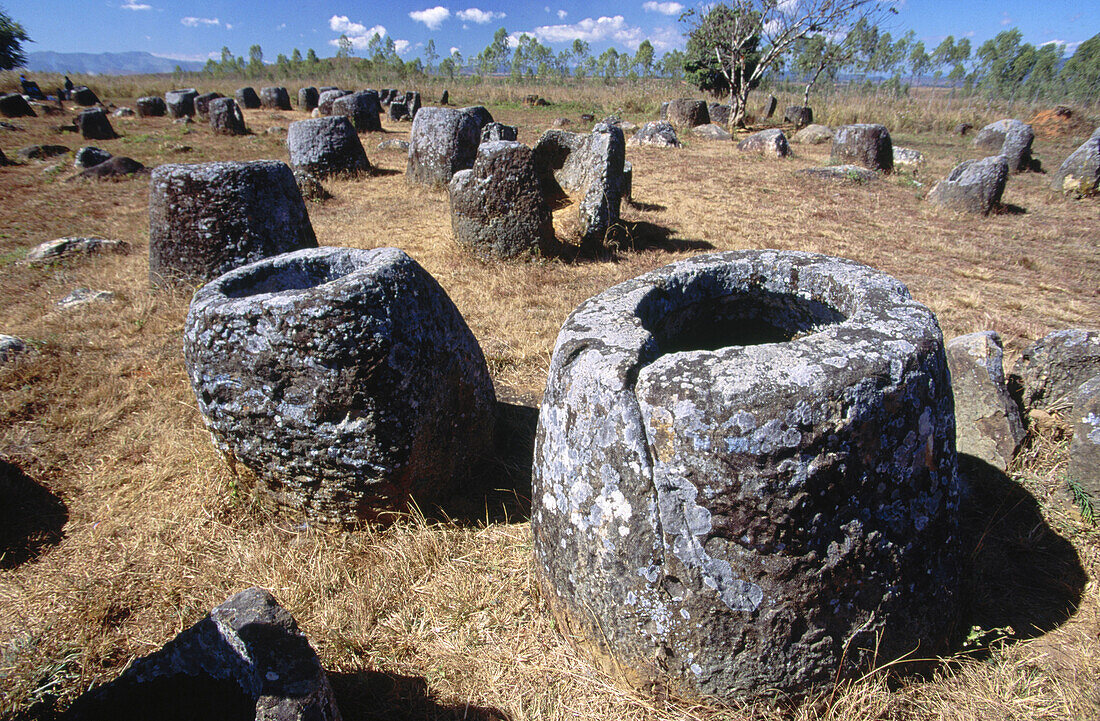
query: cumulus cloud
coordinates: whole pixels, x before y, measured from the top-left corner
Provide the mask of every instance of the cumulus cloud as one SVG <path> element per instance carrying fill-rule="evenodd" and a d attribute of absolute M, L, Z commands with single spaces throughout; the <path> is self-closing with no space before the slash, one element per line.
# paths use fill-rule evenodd
<path fill-rule="evenodd" d="M 369 28 L 362 24 L 352 21 L 346 16 L 333 15 L 328 22 L 332 31 L 346 35 L 350 41 L 353 49 L 361 51 L 367 48 L 372 37 L 376 34 L 380 37 L 386 37 L 387 29 L 379 24 Z M 339 47 L 339 39 L 329 40 L 329 44 L 335 47 Z"/>
<path fill-rule="evenodd" d="M 132 0 L 128 0 L 125 4 L 121 5 L 121 9 L 136 11 L 152 10 L 152 5 L 137 3 Z"/>
<path fill-rule="evenodd" d="M 1082 43 L 1082 41 L 1076 41 L 1052 40 L 1041 44 L 1044 45 L 1048 45 L 1053 44 L 1062 47 L 1065 55 L 1069 56 L 1073 54 Z"/>
<path fill-rule="evenodd" d="M 448 50 L 452 56 L 456 53 L 460 52 L 460 48 L 458 47 L 452 47 Z"/>
<path fill-rule="evenodd" d="M 576 23 L 536 27 L 531 33 L 542 42 L 571 42 L 578 39 L 588 42 L 596 42 L 609 39 L 628 45 L 637 45 L 646 37 L 641 28 L 627 25 L 623 16 L 618 15 L 613 17 L 586 18 Z"/>
<path fill-rule="evenodd" d="M 470 8 L 460 11 L 456 14 L 459 19 L 465 22 L 472 22 L 478 24 L 485 24 L 497 19 L 502 19 L 506 17 L 506 13 L 500 12 L 484 11 L 477 8 Z"/>
<path fill-rule="evenodd" d="M 394 45 L 395 51 L 399 54 L 405 54 L 410 47 L 410 42 L 406 40 L 400 39 L 394 39 Z"/>
<path fill-rule="evenodd" d="M 346 34 L 350 37 L 356 35 L 363 35 L 366 31 L 366 27 L 362 24 L 351 22 L 348 16 L 340 16 L 334 15 L 329 20 L 330 29 L 335 32 Z"/>
<path fill-rule="evenodd" d="M 643 9 L 647 12 L 654 12 L 670 16 L 677 15 L 683 12 L 684 8 L 682 4 L 675 2 L 655 2 L 651 0 L 643 4 Z"/>
<path fill-rule="evenodd" d="M 181 24 L 188 27 L 197 27 L 201 25 L 216 26 L 221 24 L 218 18 L 208 18 L 192 17 L 190 16 L 181 18 Z"/>
<path fill-rule="evenodd" d="M 563 10 L 557 10 L 557 15 L 559 19 L 563 19 L 568 15 L 567 11 Z"/>
<path fill-rule="evenodd" d="M 451 13 L 448 9 L 442 6 L 436 6 L 436 7 L 423 10 L 410 12 L 409 17 L 415 21 L 423 23 L 431 30 L 437 30 L 446 19 L 450 17 Z"/>

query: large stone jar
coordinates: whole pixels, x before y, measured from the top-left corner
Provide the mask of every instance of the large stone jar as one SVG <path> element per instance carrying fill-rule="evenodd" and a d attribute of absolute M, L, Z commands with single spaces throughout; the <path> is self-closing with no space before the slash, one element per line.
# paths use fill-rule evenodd
<path fill-rule="evenodd" d="M 357 250 L 332 247 L 303 250 L 268 259 L 231 271 L 200 289 L 192 300 L 184 334 L 184 359 L 199 406 L 219 449 L 257 475 L 277 504 L 319 522 L 348 525 L 406 509 L 410 499 L 425 505 L 455 492 L 479 459 L 490 452 L 495 395 L 484 357 L 468 326 L 439 284 L 411 258 L 398 249 Z"/>
<path fill-rule="evenodd" d="M 801 252 L 739 251 L 694 257 L 628 281 L 587 300 L 567 318 L 555 346 L 536 437 L 532 489 L 532 522 L 537 574 L 558 623 L 607 671 L 640 688 L 662 688 L 688 698 L 750 699 L 777 694 L 805 697 L 873 662 L 936 652 L 950 633 L 957 603 L 959 482 L 957 478 L 953 403 L 940 330 L 933 314 L 893 278 L 854 262 Z"/>

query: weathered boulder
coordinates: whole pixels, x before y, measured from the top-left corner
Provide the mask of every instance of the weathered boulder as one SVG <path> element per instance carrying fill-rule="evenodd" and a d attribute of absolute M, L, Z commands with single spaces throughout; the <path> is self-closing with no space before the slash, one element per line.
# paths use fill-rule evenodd
<path fill-rule="evenodd" d="M 332 104 L 332 115 L 347 117 L 357 132 L 377 132 L 382 130 L 379 116 L 381 108 L 376 91 L 371 90 L 352 93 L 335 99 Z"/>
<path fill-rule="evenodd" d="M 578 229 L 582 245 L 598 245 L 602 243 L 608 229 L 619 220 L 621 203 L 624 186 L 625 142 L 621 128 L 599 123 L 589 135 L 557 130 L 546 131 L 533 150 L 534 158 L 544 196 L 550 198 L 563 196 L 566 192 L 578 194 Z"/>
<path fill-rule="evenodd" d="M 980 130 L 973 141 L 973 145 L 978 148 L 998 153 L 1006 157 L 1011 172 L 1027 170 L 1032 164 L 1031 147 L 1034 137 L 1032 127 L 1016 119 L 1004 119 L 987 125 Z"/>
<path fill-rule="evenodd" d="M 518 128 L 515 126 L 510 126 L 497 122 L 492 122 L 486 124 L 481 130 L 480 144 L 495 141 L 516 141 L 518 137 Z"/>
<path fill-rule="evenodd" d="M 956 337 L 945 345 L 954 398 L 956 425 L 956 447 L 958 452 L 976 457 L 1003 471 L 1007 469 L 1026 433 L 1018 407 L 1008 391 L 1003 366 L 1003 347 L 999 335 L 992 330 Z"/>
<path fill-rule="evenodd" d="M 0 167 L 4 167 L 16 164 L 7 158 L 4 154 L 2 150 L 0 150 Z"/>
<path fill-rule="evenodd" d="M 479 459 L 490 451 L 495 395 L 483 354 L 465 322 L 440 285 L 404 252 L 393 248 L 366 250 L 328 247 L 293 252 L 236 269 L 201 288 L 193 298 L 184 333 L 184 359 L 199 406 L 219 448 L 263 479 L 275 502 L 319 522 L 348 525 L 405 510 L 411 500 L 422 506 L 458 490 Z"/>
<path fill-rule="evenodd" d="M 74 166 L 78 168 L 90 168 L 111 158 L 112 154 L 105 150 L 92 146 L 84 146 L 77 150 L 74 161 Z"/>
<path fill-rule="evenodd" d="M 1010 119 L 1004 119 L 989 124 L 983 127 L 976 135 L 972 143 L 973 146 L 979 149 L 992 152 L 999 152 L 1002 148 L 1008 130 L 1013 124 L 1021 121 Z"/>
<path fill-rule="evenodd" d="M 265 108 L 279 110 L 292 110 L 288 90 L 284 87 L 273 87 L 262 87 L 260 91 L 260 96 L 261 106 Z"/>
<path fill-rule="evenodd" d="M 394 101 L 389 104 L 388 109 L 388 116 L 391 121 L 396 121 L 409 120 L 410 118 L 407 105 L 402 101 Z"/>
<path fill-rule="evenodd" d="M 249 133 L 244 120 L 243 113 L 233 98 L 217 98 L 210 102 L 208 108 L 208 116 L 211 128 L 216 134 L 229 135 L 245 135 Z"/>
<path fill-rule="evenodd" d="M 911 653 L 915 647 L 932 654 L 943 648 L 956 616 L 960 553 L 957 513 L 962 489 L 956 471 L 952 399 L 941 334 L 934 316 L 891 277 L 851 261 L 799 252 L 739 251 L 693 257 L 614 287 L 584 302 L 566 319 L 555 346 L 535 438 L 531 515 L 537 578 L 566 637 L 578 640 L 602 668 L 632 684 L 686 698 L 749 699 L 775 695 L 801 699 L 871 666 Z"/>
<path fill-rule="evenodd" d="M 832 130 L 828 126 L 817 124 L 809 124 L 794 134 L 790 140 L 791 143 L 810 144 L 816 145 L 832 141 L 834 136 Z"/>
<path fill-rule="evenodd" d="M 722 126 L 728 126 L 730 120 L 732 108 L 729 104 L 709 103 L 708 108 L 709 122 L 715 124 Z"/>
<path fill-rule="evenodd" d="M 323 89 L 319 94 L 318 104 L 317 108 L 322 116 L 329 116 L 333 114 L 333 103 L 339 98 L 350 94 L 350 91 L 346 91 L 338 89 Z"/>
<path fill-rule="evenodd" d="M 100 180 L 111 179 L 120 179 L 148 172 L 147 168 L 139 162 L 127 156 L 114 156 L 106 160 L 84 170 L 69 180 L 88 179 Z"/>
<path fill-rule="evenodd" d="M 740 141 L 737 146 L 739 151 L 780 158 L 787 157 L 790 153 L 789 145 L 785 134 L 777 127 L 752 134 Z"/>
<path fill-rule="evenodd" d="M 627 141 L 627 145 L 633 147 L 643 146 L 670 147 L 678 148 L 682 146 L 678 138 L 675 128 L 667 121 L 652 121 L 646 123 Z"/>
<path fill-rule="evenodd" d="M 404 152 L 408 152 L 409 145 L 408 141 L 397 139 L 388 139 L 380 142 L 377 146 L 379 150 L 396 150 Z"/>
<path fill-rule="evenodd" d="M 448 105 L 450 101 L 449 95 L 449 91 L 445 88 L 442 93 L 439 101 L 439 105 L 444 106 Z"/>
<path fill-rule="evenodd" d="M 109 291 L 95 290 L 84 287 L 80 287 L 75 289 L 55 304 L 59 309 L 68 310 L 78 309 L 95 304 L 113 301 L 115 298 L 115 294 Z"/>
<path fill-rule="evenodd" d="M 151 180 L 149 207 L 150 217 L 149 272 L 151 285 L 156 286 L 179 282 L 208 281 L 232 269 L 274 255 L 317 245 L 312 225 L 290 168 L 277 160 L 246 162 L 217 162 L 191 165 L 165 164 L 154 169 Z"/>
<path fill-rule="evenodd" d="M 1069 462 L 1067 477 L 1072 481 L 1078 484 L 1092 497 L 1094 512 L 1100 504 L 1100 374 L 1080 386 L 1076 392 L 1070 419 L 1073 426 L 1073 436 L 1069 449 Z"/>
<path fill-rule="evenodd" d="M 301 633 L 293 617 L 265 590 L 253 587 L 236 594 L 154 653 L 132 662 L 118 679 L 90 690 L 75 701 L 65 717 L 68 721 L 101 721 L 144 718 L 213 718 L 265 721 L 340 721 L 340 716 L 328 678 L 307 638 Z"/>
<path fill-rule="evenodd" d="M 209 117 L 209 110 L 210 102 L 216 99 L 223 97 L 219 92 L 208 92 L 196 96 L 194 100 L 195 114 L 201 119 L 207 120 Z"/>
<path fill-rule="evenodd" d="M 304 200 L 317 201 L 324 201 L 332 196 L 326 191 L 318 178 L 310 172 L 300 168 L 295 168 L 293 171 L 295 181 Z"/>
<path fill-rule="evenodd" d="M 872 181 L 877 177 L 876 172 L 858 165 L 844 165 L 806 168 L 795 172 L 814 179 L 847 183 L 860 184 Z"/>
<path fill-rule="evenodd" d="M 169 116 L 174 119 L 193 116 L 195 113 L 194 100 L 199 94 L 196 89 L 191 88 L 186 89 L 174 90 L 166 92 L 164 98 L 168 110 Z"/>
<path fill-rule="evenodd" d="M 830 160 L 838 164 L 853 164 L 877 171 L 890 172 L 893 168 L 894 153 L 890 136 L 885 126 L 878 124 L 856 124 L 841 126 L 835 130 Z"/>
<path fill-rule="evenodd" d="M 774 114 L 777 108 L 777 98 L 773 95 L 769 95 L 761 109 L 761 116 L 766 119 L 770 119 Z"/>
<path fill-rule="evenodd" d="M 784 118 L 784 122 L 789 122 L 794 124 L 796 128 L 802 128 L 813 123 L 813 115 L 812 108 L 805 106 L 789 106 L 785 109 Z"/>
<path fill-rule="evenodd" d="M 1038 409 L 1060 411 L 1071 409 L 1075 395 L 1081 385 L 1100 373 L 1100 330 L 1069 329 L 1052 332 L 1025 349 L 1015 365 L 1009 380 L 1010 390 L 1020 399 L 1022 407 L 1026 410 Z"/>
<path fill-rule="evenodd" d="M 23 96 L 18 93 L 9 93 L 0 95 L 0 114 L 6 117 L 37 117 L 37 115 Z"/>
<path fill-rule="evenodd" d="M 6 363 L 11 362 L 28 351 L 25 341 L 15 336 L 0 334 L 0 363 Z"/>
<path fill-rule="evenodd" d="M 288 128 L 286 141 L 291 166 L 304 169 L 321 177 L 370 172 L 371 166 L 356 132 L 350 121 L 345 116 L 329 116 L 292 122 Z"/>
<path fill-rule="evenodd" d="M 124 241 L 93 238 L 71 237 L 65 237 L 39 244 L 26 255 L 23 262 L 32 265 L 46 264 L 75 256 L 84 256 L 108 253 L 128 254 L 130 250 L 130 244 Z"/>
<path fill-rule="evenodd" d="M 667 113 L 669 123 L 679 129 L 688 129 L 709 123 L 710 119 L 707 105 L 705 101 L 688 98 L 679 98 L 669 102 Z"/>
<path fill-rule="evenodd" d="M 84 139 L 93 140 L 106 140 L 118 138 L 111 124 L 107 112 L 101 108 L 88 108 L 80 112 L 76 119 L 76 124 Z"/>
<path fill-rule="evenodd" d="M 135 117 L 136 114 L 134 110 L 128 107 L 119 107 L 110 113 L 112 117 L 121 118 L 128 118 Z"/>
<path fill-rule="evenodd" d="M 419 91 L 412 91 L 406 94 L 406 103 L 410 118 L 415 119 L 415 118 L 422 106 L 421 99 L 421 95 Z"/>
<path fill-rule="evenodd" d="M 732 139 L 732 135 L 721 126 L 715 123 L 708 123 L 708 124 L 695 127 L 690 131 L 693 136 L 708 140 L 712 140 L 727 141 Z"/>
<path fill-rule="evenodd" d="M 1100 128 L 1098 128 L 1087 141 L 1077 148 L 1062 164 L 1052 178 L 1051 186 L 1056 192 L 1071 193 L 1080 196 L 1092 195 L 1100 192 Z"/>
<path fill-rule="evenodd" d="M 923 154 L 913 149 L 894 146 L 893 151 L 893 163 L 895 167 L 899 166 L 915 172 L 925 161 Z"/>
<path fill-rule="evenodd" d="M 138 98 L 135 104 L 138 116 L 143 117 L 161 117 L 167 115 L 167 107 L 164 99 L 158 96 L 146 96 Z"/>
<path fill-rule="evenodd" d="M 658 112 L 658 121 L 668 121 L 668 110 L 670 103 L 667 101 L 665 101 L 660 104 Z"/>
<path fill-rule="evenodd" d="M 500 140 L 480 144 L 472 169 L 455 172 L 449 184 L 452 226 L 456 242 L 483 259 L 511 259 L 549 253 L 555 242 L 550 208 L 543 196 L 531 149 L 519 142 Z"/>
<path fill-rule="evenodd" d="M 449 108 L 423 107 L 413 120 L 410 136 L 410 145 L 407 163 L 406 178 L 408 182 L 433 185 L 447 185 L 455 172 L 472 167 L 477 152 L 482 127 L 472 113 Z"/>
<path fill-rule="evenodd" d="M 79 105 L 87 107 L 99 104 L 100 100 L 94 91 L 86 86 L 76 86 L 71 92 L 71 99 Z"/>
<path fill-rule="evenodd" d="M 973 125 L 964 122 L 958 124 L 954 127 L 953 132 L 956 135 L 963 136 L 967 135 L 969 131 L 973 129 Z"/>
<path fill-rule="evenodd" d="M 242 108 L 249 109 L 257 109 L 261 107 L 261 101 L 254 88 L 247 86 L 235 91 L 235 98 L 237 102 Z"/>
<path fill-rule="evenodd" d="M 1009 175 L 1008 165 L 1003 156 L 997 155 L 978 160 L 967 160 L 955 167 L 947 177 L 935 185 L 928 195 L 928 200 L 955 211 L 987 214 L 998 207 Z"/>
<path fill-rule="evenodd" d="M 44 160 L 71 152 L 70 148 L 64 145 L 48 144 L 41 145 L 32 145 L 23 147 L 16 151 L 17 157 L 23 160 Z"/>
<path fill-rule="evenodd" d="M 484 128 L 488 124 L 494 122 L 494 119 L 489 111 L 484 106 L 467 106 L 458 110 L 473 117 L 478 126 L 479 130 Z"/>
<path fill-rule="evenodd" d="M 312 86 L 299 88 L 298 95 L 298 101 L 299 109 L 307 112 L 311 111 L 318 106 L 319 98 L 319 92 L 317 88 Z"/>

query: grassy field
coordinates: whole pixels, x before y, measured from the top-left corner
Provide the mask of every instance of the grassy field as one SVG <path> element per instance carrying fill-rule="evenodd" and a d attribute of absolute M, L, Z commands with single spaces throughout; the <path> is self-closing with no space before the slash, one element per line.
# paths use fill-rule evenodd
<path fill-rule="evenodd" d="M 1005 111 L 928 94 L 896 103 L 855 100 L 816 109 L 821 122 L 879 121 L 891 128 L 895 144 L 924 152 L 924 167 L 860 185 L 822 184 L 793 171 L 828 162 L 828 146 L 797 146 L 786 161 L 741 155 L 731 143 L 685 138 L 683 150 L 633 148 L 634 204 L 624 205 L 621 247 L 593 257 L 576 254 L 518 264 L 478 263 L 453 243 L 446 193 L 405 185 L 403 152 L 375 149 L 382 139 L 407 137 L 408 125 L 383 120 L 384 132 L 361 136 L 376 175 L 324 183 L 334 198 L 308 206 L 321 245 L 402 248 L 434 275 L 454 300 L 481 344 L 513 428 L 499 468 L 450 508 L 421 510 L 385 526 L 337 533 L 267 511 L 220 459 L 203 427 L 181 361 L 181 334 L 190 294 L 148 288 L 148 178 L 111 182 L 71 182 L 72 156 L 0 169 L 0 332 L 28 339 L 35 352 L 0 371 L 0 487 L 19 500 L 1 511 L 6 537 L 25 527 L 24 541 L 0 559 L 0 712 L 7 718 L 49 718 L 89 686 L 112 679 L 134 658 L 151 652 L 233 593 L 254 584 L 271 590 L 300 623 L 330 674 L 345 719 L 850 719 L 1093 719 L 1100 716 L 1100 536 L 1066 499 L 1062 484 L 1066 458 L 1066 429 L 1057 421 L 1034 425 L 1010 477 L 974 478 L 976 493 L 966 513 L 969 563 L 964 628 L 980 627 L 956 655 L 918 673 L 881 669 L 799 708 L 725 708 L 642 697 L 600 675 L 558 635 L 534 580 L 528 512 L 531 423 L 559 325 L 580 301 L 622 280 L 701 251 L 758 248 L 805 250 L 852 258 L 894 275 L 937 314 L 946 338 L 989 328 L 1001 332 L 1010 364 L 1027 344 L 1054 329 L 1100 326 L 1100 206 L 1096 199 L 1076 201 L 1051 194 L 1047 174 L 1014 175 L 1005 193 L 1006 211 L 985 218 L 954 215 L 922 200 L 928 189 L 960 160 L 982 155 L 948 129 L 961 120 L 980 127 Z M 263 132 L 306 116 L 301 112 L 244 111 L 254 136 L 215 137 L 204 123 L 180 127 L 163 118 L 111 120 L 122 138 L 94 144 L 146 164 L 287 158 L 282 135 Z M 451 88 L 453 104 L 487 104 L 497 120 L 520 126 L 520 140 L 532 145 L 554 117 L 565 116 L 580 130 L 579 113 L 617 111 L 637 124 L 652 118 L 658 101 L 688 92 L 668 86 L 646 91 L 490 87 Z M 128 241 L 133 251 L 30 268 L 19 261 L 36 244 L 64 236 L 92 236 Z M 1073 122 L 1043 128 L 1034 148 L 1047 169 L 1055 169 L 1100 121 L 1081 108 Z M 56 130 L 74 114 L 13 120 L 20 130 L 0 129 L 0 147 L 7 155 L 36 142 L 83 146 L 79 137 Z M 120 80 L 96 91 L 120 106 L 170 80 Z M 72 312 L 55 303 L 79 286 L 114 292 L 115 300 Z M 555 104 L 523 109 L 517 100 L 538 91 Z M 560 237 L 570 240 L 569 207 L 554 213 Z M 235 82 L 199 87 L 229 92 Z"/>

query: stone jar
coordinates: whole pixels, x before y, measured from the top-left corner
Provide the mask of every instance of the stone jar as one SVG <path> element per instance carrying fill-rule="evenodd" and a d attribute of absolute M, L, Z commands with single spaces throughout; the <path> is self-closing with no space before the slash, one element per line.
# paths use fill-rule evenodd
<path fill-rule="evenodd" d="M 685 698 L 752 699 L 780 694 L 797 699 L 820 692 L 835 681 L 914 651 L 934 655 L 953 629 L 959 575 L 958 482 L 952 397 L 942 338 L 935 316 L 893 278 L 855 262 L 802 252 L 738 251 L 693 257 L 618 285 L 584 302 L 566 319 L 554 349 L 535 442 L 532 488 L 532 522 L 536 572 L 556 620 L 605 670 L 639 688 L 662 689 Z"/>
<path fill-rule="evenodd" d="M 219 449 L 255 473 L 276 504 L 320 523 L 352 525 L 406 509 L 409 502 L 430 503 L 456 491 L 478 461 L 491 450 L 495 397 L 485 360 L 473 335 L 444 290 L 423 268 L 397 248 L 362 250 L 327 247 L 294 252 L 239 268 L 202 287 L 193 297 L 184 332 L 184 359 L 200 409 Z"/>

